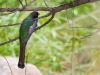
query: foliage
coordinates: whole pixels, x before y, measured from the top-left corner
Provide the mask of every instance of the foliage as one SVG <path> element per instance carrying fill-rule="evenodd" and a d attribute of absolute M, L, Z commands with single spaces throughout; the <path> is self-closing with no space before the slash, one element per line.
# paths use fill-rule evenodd
<path fill-rule="evenodd" d="M 98 22 L 99 22 L 98 18 L 99 14 L 100 13 L 96 12 L 98 10 L 97 5 L 99 8 L 99 3 L 94 3 L 92 4 L 85 4 L 78 7 L 71 8 L 67 10 L 57 13 L 53 21 L 46 26 L 39 30 L 34 33 L 33 34 L 30 39 L 27 46 L 26 53 L 26 57 L 28 56 L 27 60 L 29 64 L 30 63 L 37 65 L 45 75 L 63 75 L 70 74 L 73 69 L 72 67 L 73 63 L 75 67 L 75 75 L 81 75 L 79 74 L 87 75 L 91 74 L 92 75 L 90 71 L 93 69 L 87 71 L 88 68 L 92 68 L 89 65 L 93 64 L 94 61 L 97 62 L 98 60 L 99 59 L 95 56 L 97 53 L 98 57 L 99 55 L 97 51 L 97 46 L 96 46 L 90 51 L 91 46 L 89 42 L 91 39 L 88 37 L 84 39 L 79 39 L 82 37 L 89 34 L 95 30 L 91 28 L 84 28 L 92 25 L 94 27 L 98 27 Z M 0 26 L 4 25 L 17 23 L 22 22 L 22 20 L 31 12 L 26 12 L 18 12 L 7 15 L 1 16 L 0 19 Z M 0 34 L 1 40 L 0 38 L 0 43 L 10 40 L 19 35 L 19 29 L 20 25 L 16 25 L 16 26 L 7 27 L 3 28 L 0 29 Z M 18 57 L 19 51 L 19 42 L 18 40 L 11 43 L 1 46 L 0 47 L 0 53 L 6 56 L 13 56 Z M 0 7 L 5 7 L 5 1 L 7 1 L 8 8 L 9 7 L 21 7 L 20 2 L 19 4 L 18 0 L 13 0 L 13 4 L 10 0 L 9 1 L 5 0 L 1 0 L 0 3 Z M 50 0 L 46 0 L 47 5 L 52 7 L 57 6 L 58 6 L 64 2 L 68 1 L 69 3 L 69 0 L 53 0 L 55 1 Z M 41 0 L 41 2 L 38 0 L 29 7 L 38 6 L 45 6 L 43 0 Z M 40 20 L 39 21 L 38 26 L 44 23 L 48 18 L 44 18 Z M 40 14 L 40 16 L 47 13 L 48 12 L 39 12 Z M 70 28 L 73 27 L 82 27 L 81 29 L 79 28 Z M 90 48 L 84 48 L 88 46 L 90 47 Z M 23 3 L 25 3 L 24 0 Z M 96 23 L 97 25 L 94 24 Z M 94 52 L 94 56 L 93 54 Z"/>

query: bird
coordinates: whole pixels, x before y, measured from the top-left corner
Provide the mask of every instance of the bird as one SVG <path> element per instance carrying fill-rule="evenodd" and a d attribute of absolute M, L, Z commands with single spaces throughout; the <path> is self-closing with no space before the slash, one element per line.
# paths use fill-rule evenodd
<path fill-rule="evenodd" d="M 19 39 L 20 45 L 19 58 L 18 67 L 22 69 L 23 68 L 25 67 L 24 61 L 25 59 L 25 52 L 27 43 L 30 37 L 36 28 L 37 27 L 38 17 L 39 13 L 36 11 L 34 11 L 30 13 L 29 16 L 24 19 L 21 24 L 19 31 Z"/>

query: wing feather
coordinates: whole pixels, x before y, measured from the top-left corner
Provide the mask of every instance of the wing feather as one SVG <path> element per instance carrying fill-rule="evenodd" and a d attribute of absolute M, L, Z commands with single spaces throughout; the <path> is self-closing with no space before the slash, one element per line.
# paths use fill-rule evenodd
<path fill-rule="evenodd" d="M 33 25 L 31 26 L 30 26 L 26 39 L 25 37 L 25 42 L 28 41 L 28 40 L 36 28 L 37 26 L 37 21 L 34 21 Z"/>
<path fill-rule="evenodd" d="M 20 35 L 19 33 L 20 43 L 21 45 L 25 45 L 25 42 L 24 41 L 27 36 L 31 25 L 33 25 L 34 21 L 32 18 L 26 18 L 22 23 L 20 27 Z"/>

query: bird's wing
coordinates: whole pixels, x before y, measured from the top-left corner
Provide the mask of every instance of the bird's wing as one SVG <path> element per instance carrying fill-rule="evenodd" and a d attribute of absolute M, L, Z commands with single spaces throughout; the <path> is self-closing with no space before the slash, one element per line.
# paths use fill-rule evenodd
<path fill-rule="evenodd" d="M 27 34 L 31 35 L 33 33 L 37 26 L 37 21 L 34 21 L 33 25 L 31 27 L 30 25 L 29 33 Z"/>
<path fill-rule="evenodd" d="M 24 41 L 27 42 L 25 41 L 29 41 L 28 40 L 36 28 L 37 26 L 37 21 L 38 20 L 34 21 L 33 25 L 30 26 L 27 36 Z"/>
<path fill-rule="evenodd" d="M 25 45 L 25 42 L 24 41 L 27 36 L 29 32 L 30 26 L 33 25 L 34 21 L 32 18 L 26 18 L 22 23 L 20 29 L 20 35 L 19 33 L 20 43 L 21 45 Z"/>

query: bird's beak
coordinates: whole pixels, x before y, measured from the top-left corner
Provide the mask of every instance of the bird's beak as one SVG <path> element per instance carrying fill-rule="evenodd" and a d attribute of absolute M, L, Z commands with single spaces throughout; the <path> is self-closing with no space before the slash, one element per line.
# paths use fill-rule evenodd
<path fill-rule="evenodd" d="M 40 15 L 40 13 L 37 14 Z"/>

